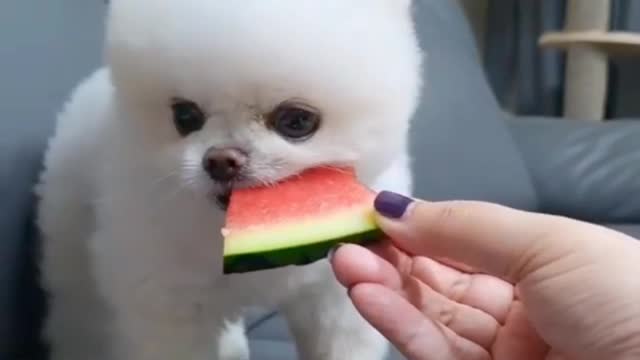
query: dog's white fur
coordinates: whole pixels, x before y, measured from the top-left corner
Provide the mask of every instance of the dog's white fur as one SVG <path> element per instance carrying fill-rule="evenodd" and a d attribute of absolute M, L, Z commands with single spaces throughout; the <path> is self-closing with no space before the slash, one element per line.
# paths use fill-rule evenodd
<path fill-rule="evenodd" d="M 271 182 L 318 164 L 353 163 L 364 182 L 373 188 L 411 193 L 407 132 L 420 93 L 422 57 L 414 31 L 409 0 L 246 0 L 114 0 L 111 5 L 106 43 L 107 64 L 77 86 L 61 114 L 47 153 L 38 192 L 41 197 L 38 221 L 44 239 L 42 257 L 43 283 L 51 298 L 45 333 L 52 346 L 54 360 L 237 360 L 249 358 L 241 321 L 244 309 L 254 306 L 279 308 L 286 316 L 297 342 L 301 360 L 383 359 L 388 343 L 360 317 L 348 300 L 345 290 L 336 282 L 325 260 L 306 266 L 227 276 L 221 274 L 222 244 L 220 232 L 224 216 L 207 195 L 213 186 L 199 165 L 208 146 L 237 146 L 250 153 L 250 169 L 259 181 Z M 302 98 L 321 110 L 324 120 L 318 133 L 304 143 L 290 143 L 263 126 L 255 116 L 290 98 Z M 169 103 L 173 96 L 197 101 L 210 114 L 204 129 L 183 139 L 173 125 Z"/>

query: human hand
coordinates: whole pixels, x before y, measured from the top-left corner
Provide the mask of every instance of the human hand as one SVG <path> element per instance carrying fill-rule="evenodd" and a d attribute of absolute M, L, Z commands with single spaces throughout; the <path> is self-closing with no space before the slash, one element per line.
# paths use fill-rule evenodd
<path fill-rule="evenodd" d="M 481 202 L 413 202 L 404 214 L 402 210 L 410 202 L 393 194 L 381 193 L 376 201 L 379 224 L 392 240 L 366 249 L 355 245 L 345 245 L 336 250 L 332 258 L 333 268 L 339 281 L 348 288 L 352 301 L 364 317 L 394 344 L 408 358 L 414 360 L 449 359 L 533 359 L 640 359 L 640 243 L 634 239 L 602 227 L 560 217 L 530 213 Z"/>

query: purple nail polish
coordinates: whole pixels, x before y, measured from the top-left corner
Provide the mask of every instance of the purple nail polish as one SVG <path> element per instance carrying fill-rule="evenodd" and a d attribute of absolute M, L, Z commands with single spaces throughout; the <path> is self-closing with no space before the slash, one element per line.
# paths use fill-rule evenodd
<path fill-rule="evenodd" d="M 375 209 L 382 215 L 389 218 L 398 219 L 402 217 L 405 213 L 408 207 L 414 200 L 399 194 L 387 191 L 381 191 L 377 196 L 374 202 Z"/>

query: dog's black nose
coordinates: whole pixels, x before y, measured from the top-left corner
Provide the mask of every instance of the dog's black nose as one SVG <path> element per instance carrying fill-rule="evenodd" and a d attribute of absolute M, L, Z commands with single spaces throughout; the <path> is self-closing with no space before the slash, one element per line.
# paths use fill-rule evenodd
<path fill-rule="evenodd" d="M 245 165 L 247 161 L 247 155 L 240 150 L 232 148 L 215 148 L 213 147 L 207 150 L 203 158 L 203 168 L 213 180 L 221 182 L 228 182 L 236 178 L 239 174 L 241 170 Z"/>

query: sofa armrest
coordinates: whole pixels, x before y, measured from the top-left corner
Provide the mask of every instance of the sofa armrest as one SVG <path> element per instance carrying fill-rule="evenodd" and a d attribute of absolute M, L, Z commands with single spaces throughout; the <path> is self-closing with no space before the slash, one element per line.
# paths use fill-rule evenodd
<path fill-rule="evenodd" d="M 540 211 L 568 216 L 594 222 L 619 223 L 640 223 L 640 120 L 621 120 L 599 123 L 558 118 L 522 117 L 508 118 L 507 123 L 527 165 L 539 198 Z"/>

